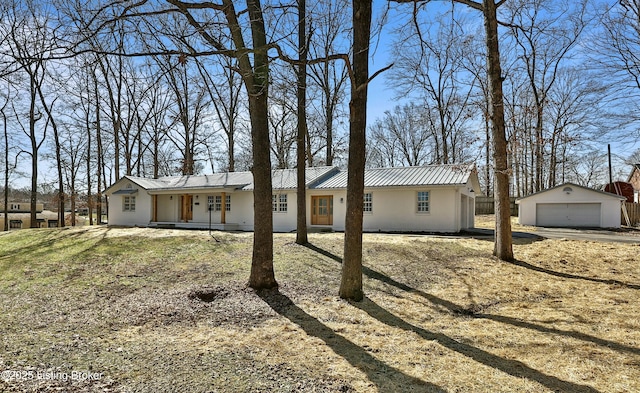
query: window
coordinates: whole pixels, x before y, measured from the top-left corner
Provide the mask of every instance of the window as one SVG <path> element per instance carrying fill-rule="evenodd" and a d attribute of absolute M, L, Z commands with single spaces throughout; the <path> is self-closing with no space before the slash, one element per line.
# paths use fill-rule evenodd
<path fill-rule="evenodd" d="M 363 212 L 367 212 L 371 213 L 372 211 L 372 193 L 364 193 L 364 199 Z"/>
<path fill-rule="evenodd" d="M 277 194 L 272 196 L 272 211 L 275 212 L 287 212 L 288 210 L 287 199 L 287 194 Z"/>
<path fill-rule="evenodd" d="M 427 191 L 421 191 L 417 193 L 417 211 L 420 212 L 425 213 L 430 211 L 429 208 L 429 192 Z"/>
<path fill-rule="evenodd" d="M 124 196 L 123 199 L 123 211 L 127 212 L 134 212 L 135 210 L 136 201 L 136 197 L 134 196 Z"/>
<path fill-rule="evenodd" d="M 222 211 L 222 197 L 221 195 L 217 195 L 213 196 L 211 195 L 207 197 L 208 203 L 208 210 L 211 211 Z M 225 201 L 226 205 L 225 207 L 225 211 L 231 211 L 231 198 L 230 194 L 225 196 Z"/>
<path fill-rule="evenodd" d="M 279 211 L 282 212 L 287 212 L 287 194 L 280 194 L 279 197 Z"/>

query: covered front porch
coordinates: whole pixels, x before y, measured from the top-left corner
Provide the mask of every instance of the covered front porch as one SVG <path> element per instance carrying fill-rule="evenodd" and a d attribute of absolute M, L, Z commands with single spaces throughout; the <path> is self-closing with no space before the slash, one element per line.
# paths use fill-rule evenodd
<path fill-rule="evenodd" d="M 151 194 L 151 207 L 149 227 L 164 228 L 206 229 L 232 231 L 246 229 L 247 218 L 244 213 L 247 209 L 244 205 L 250 205 L 247 199 L 252 193 L 236 193 L 226 189 L 207 190 L 186 190 L 182 193 L 172 192 L 159 192 Z"/>

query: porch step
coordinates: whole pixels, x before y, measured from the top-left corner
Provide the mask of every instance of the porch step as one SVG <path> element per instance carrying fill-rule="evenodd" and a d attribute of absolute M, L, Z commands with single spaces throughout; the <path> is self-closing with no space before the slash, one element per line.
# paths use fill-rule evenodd
<path fill-rule="evenodd" d="M 210 226 L 208 222 L 150 222 L 148 227 L 152 228 L 173 229 L 195 229 L 227 231 L 235 231 L 239 230 L 239 224 L 235 223 L 217 224 L 213 224 L 213 222 Z"/>

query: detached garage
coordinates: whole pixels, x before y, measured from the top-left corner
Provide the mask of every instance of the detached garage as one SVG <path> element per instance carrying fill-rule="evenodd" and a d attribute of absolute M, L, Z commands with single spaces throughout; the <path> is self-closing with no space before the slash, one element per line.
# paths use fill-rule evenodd
<path fill-rule="evenodd" d="M 519 215 L 519 224 L 546 227 L 588 227 L 619 228 L 621 224 L 621 203 L 625 198 L 617 195 L 584 187 L 571 183 L 566 183 L 559 186 L 539 192 L 517 200 Z"/>

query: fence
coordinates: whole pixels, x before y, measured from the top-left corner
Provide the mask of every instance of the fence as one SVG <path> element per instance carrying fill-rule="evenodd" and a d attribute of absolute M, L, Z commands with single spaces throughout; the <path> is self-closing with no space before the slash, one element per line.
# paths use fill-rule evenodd
<path fill-rule="evenodd" d="M 630 222 L 631 226 L 638 226 L 640 223 L 640 203 L 636 203 L 624 202 L 626 207 Z M 621 220 L 622 224 L 626 226 L 626 220 L 622 212 Z"/>
<path fill-rule="evenodd" d="M 494 197 L 487 197 L 483 196 L 481 197 L 475 197 L 475 212 L 477 215 L 484 214 L 495 214 L 494 207 Z M 515 203 L 516 198 L 511 196 L 510 201 L 510 208 L 512 216 L 518 216 L 518 211 L 517 206 Z"/>

